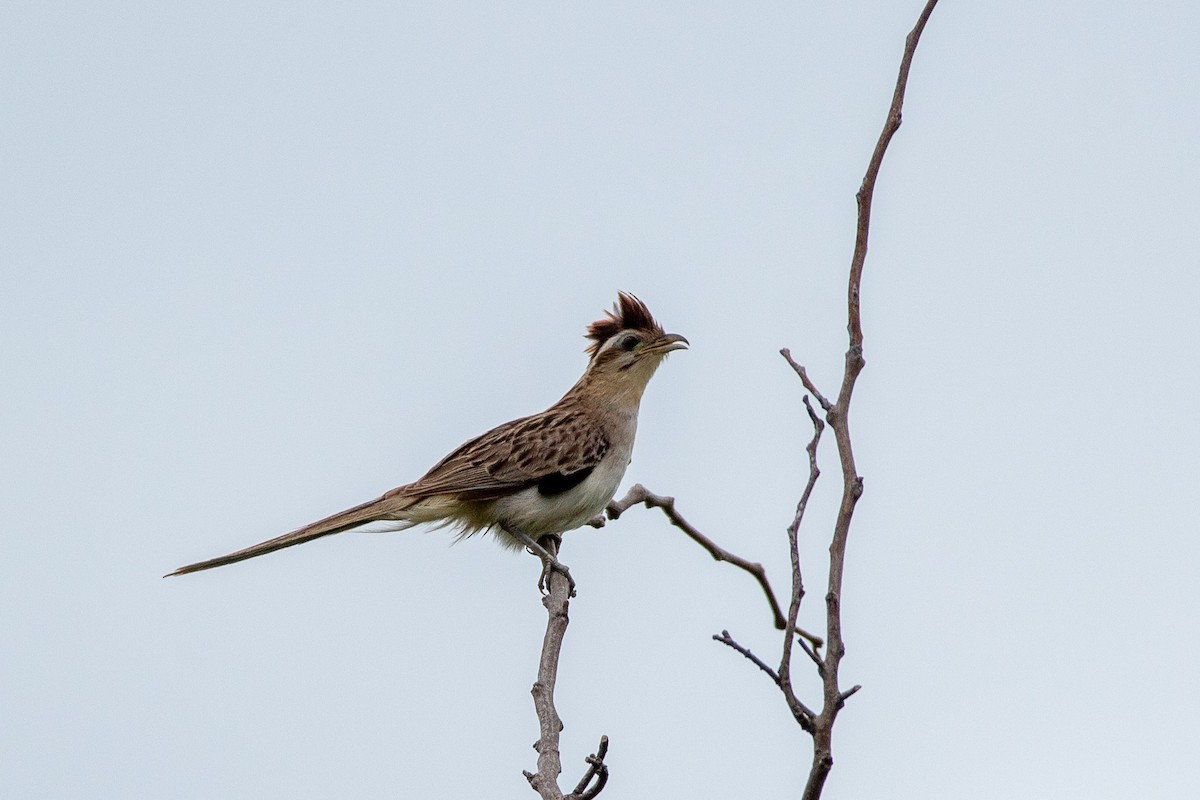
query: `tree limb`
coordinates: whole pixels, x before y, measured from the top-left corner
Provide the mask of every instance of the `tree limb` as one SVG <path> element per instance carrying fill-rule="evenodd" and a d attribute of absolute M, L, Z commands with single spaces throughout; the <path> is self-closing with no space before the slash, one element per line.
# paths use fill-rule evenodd
<path fill-rule="evenodd" d="M 826 598 L 827 648 L 822 662 L 823 706 L 815 721 L 813 762 L 802 800 L 818 800 L 832 765 L 832 730 L 837 714 L 858 687 L 842 692 L 838 683 L 839 666 L 845 652 L 840 615 L 846 545 L 854 510 L 863 490 L 863 479 L 857 474 L 849 426 L 849 409 L 855 383 L 864 365 L 860 299 L 862 273 L 867 251 L 873 195 L 880 168 L 889 143 L 901 124 L 903 101 L 913 57 L 921 35 L 938 0 L 928 0 L 906 40 L 895 88 L 884 126 L 872 154 L 861 185 L 856 195 L 858 214 L 855 245 L 850 268 L 847 297 L 849 346 L 846 354 L 843 378 L 836 402 L 830 408 L 821 403 L 836 441 L 843 478 L 843 492 L 830 547 L 830 563 Z M 807 389 L 816 393 L 803 369 L 789 359 Z"/>
<path fill-rule="evenodd" d="M 537 679 L 531 690 L 539 723 L 539 739 L 535 747 L 538 753 L 537 773 L 523 772 L 531 787 L 545 800 L 591 800 L 603 789 L 608 777 L 608 767 L 603 763 L 608 745 L 607 737 L 602 737 L 599 751 L 587 759 L 589 767 L 584 779 L 573 793 L 565 798 L 557 782 L 562 769 L 559 745 L 563 725 L 554 703 L 554 697 L 559 659 L 565 632 L 569 622 L 570 582 L 566 575 L 553 569 L 548 576 L 549 592 L 541 599 L 548 615 Z M 538 544 L 556 558 L 560 544 L 558 537 L 547 536 L 538 540 Z M 590 789 L 586 788 L 594 776 L 597 782 Z"/>
<path fill-rule="evenodd" d="M 772 611 L 775 627 L 780 630 L 786 629 L 786 621 L 768 579 L 764 567 L 759 563 L 751 562 L 724 549 L 690 524 L 675 508 L 675 498 L 655 494 L 640 484 L 635 484 L 622 499 L 610 501 L 606 510 L 609 519 L 616 520 L 631 507 L 640 503 L 649 508 L 660 508 L 671 523 L 703 547 L 715 560 L 737 566 L 755 577 L 762 589 Z M 820 648 L 823 644 L 823 639 L 794 626 L 795 634 L 807 638 L 814 648 Z"/>

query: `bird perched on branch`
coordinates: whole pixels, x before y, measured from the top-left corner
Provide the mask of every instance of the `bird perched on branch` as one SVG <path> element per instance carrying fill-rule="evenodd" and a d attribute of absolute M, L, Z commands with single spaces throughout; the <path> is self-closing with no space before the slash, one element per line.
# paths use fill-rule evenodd
<path fill-rule="evenodd" d="M 541 558 L 543 567 L 538 586 L 546 591 L 551 570 L 562 572 L 574 588 L 568 570 L 537 540 L 580 527 L 602 512 L 614 495 L 631 459 L 640 401 L 649 380 L 668 353 L 688 346 L 682 335 L 665 333 L 642 301 L 622 291 L 613 311 L 587 328 L 589 362 L 581 379 L 556 403 L 541 413 L 507 422 L 459 446 L 415 482 L 393 489 L 380 497 L 275 538 L 223 556 L 181 567 L 169 575 L 181 575 L 230 564 L 371 523 L 388 523 L 388 529 L 398 530 L 426 522 L 458 528 L 459 539 L 491 530 L 502 544 L 513 549 L 526 548 Z"/>

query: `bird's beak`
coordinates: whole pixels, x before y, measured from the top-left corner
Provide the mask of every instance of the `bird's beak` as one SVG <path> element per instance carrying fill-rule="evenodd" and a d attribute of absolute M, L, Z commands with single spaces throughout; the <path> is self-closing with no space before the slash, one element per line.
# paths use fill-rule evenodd
<path fill-rule="evenodd" d="M 673 334 L 666 334 L 647 348 L 644 352 L 663 355 L 676 350 L 687 349 L 689 345 L 688 341 L 684 336 L 672 333 Z"/>

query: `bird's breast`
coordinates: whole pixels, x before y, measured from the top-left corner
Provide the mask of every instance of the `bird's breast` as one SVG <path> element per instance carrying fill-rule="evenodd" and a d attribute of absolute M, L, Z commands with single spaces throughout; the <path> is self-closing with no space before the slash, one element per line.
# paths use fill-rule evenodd
<path fill-rule="evenodd" d="M 632 441 L 628 446 L 611 448 L 597 464 L 579 481 L 574 475 L 556 476 L 509 496 L 494 500 L 493 513 L 502 526 L 515 527 L 533 537 L 557 534 L 580 527 L 602 512 L 617 490 L 629 463 L 632 447 Z"/>

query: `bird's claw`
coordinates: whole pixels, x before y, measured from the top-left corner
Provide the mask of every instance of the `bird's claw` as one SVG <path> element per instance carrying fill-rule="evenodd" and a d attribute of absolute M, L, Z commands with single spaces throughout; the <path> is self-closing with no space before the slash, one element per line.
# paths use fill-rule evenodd
<path fill-rule="evenodd" d="M 527 551 L 535 555 L 540 559 L 542 567 L 537 584 L 539 590 L 544 596 L 550 593 L 551 573 L 558 572 L 567 578 L 569 597 L 574 597 L 576 593 L 574 580 L 571 576 L 568 568 L 559 561 L 555 554 L 518 528 L 512 527 L 504 529 L 524 545 Z M 553 540 L 555 552 L 561 544 L 561 537 L 556 535 L 548 535 L 542 538 Z"/>
<path fill-rule="evenodd" d="M 576 597 L 575 581 L 570 574 L 569 568 L 547 553 L 546 557 L 542 559 L 542 570 L 539 576 L 538 583 L 539 591 L 543 594 L 549 594 L 551 573 L 558 572 L 564 576 L 568 583 L 569 597 Z"/>

